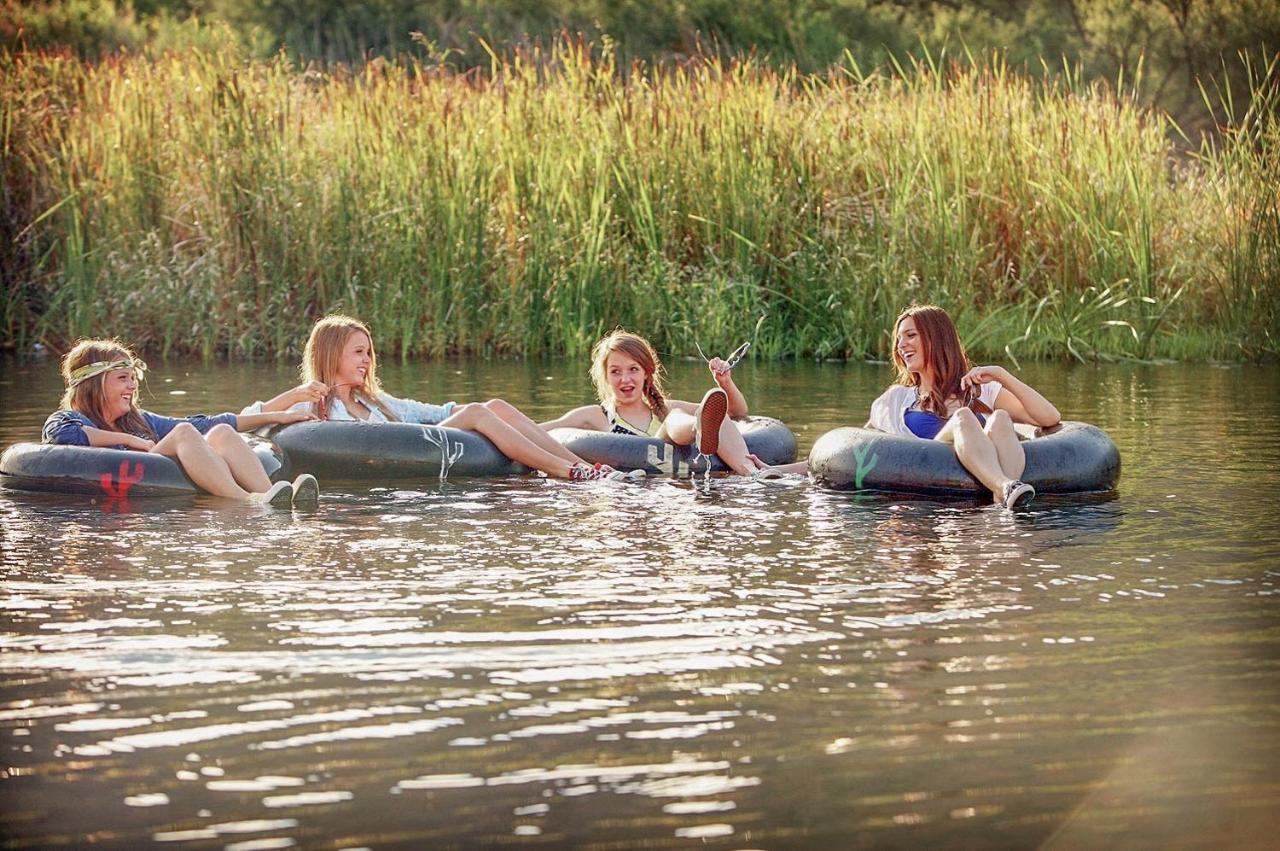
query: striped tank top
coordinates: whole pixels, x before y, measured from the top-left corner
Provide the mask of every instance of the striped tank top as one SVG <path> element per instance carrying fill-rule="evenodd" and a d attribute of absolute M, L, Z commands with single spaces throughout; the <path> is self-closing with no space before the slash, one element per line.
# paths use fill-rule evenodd
<path fill-rule="evenodd" d="M 652 437 L 656 436 L 663 422 L 655 416 L 650 417 L 647 429 L 639 428 L 628 421 L 617 412 L 613 402 L 609 401 L 600 405 L 610 427 L 610 433 Z"/>

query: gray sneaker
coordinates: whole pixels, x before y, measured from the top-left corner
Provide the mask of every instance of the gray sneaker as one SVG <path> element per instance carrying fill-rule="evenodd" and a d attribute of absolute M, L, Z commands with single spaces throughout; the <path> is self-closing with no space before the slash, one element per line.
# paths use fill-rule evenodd
<path fill-rule="evenodd" d="M 1004 485 L 1001 502 L 1008 511 L 1024 506 L 1030 502 L 1035 496 L 1035 491 L 1032 486 L 1019 480 L 1012 480 Z"/>
<path fill-rule="evenodd" d="M 316 479 L 312 474 L 304 473 L 295 478 L 292 483 L 293 494 L 292 499 L 293 504 L 314 505 L 318 503 L 319 487 Z"/>
<path fill-rule="evenodd" d="M 265 493 L 251 493 L 248 500 L 251 504 L 266 505 L 277 507 L 287 507 L 291 505 L 293 497 L 292 485 L 288 482 L 275 482 Z"/>

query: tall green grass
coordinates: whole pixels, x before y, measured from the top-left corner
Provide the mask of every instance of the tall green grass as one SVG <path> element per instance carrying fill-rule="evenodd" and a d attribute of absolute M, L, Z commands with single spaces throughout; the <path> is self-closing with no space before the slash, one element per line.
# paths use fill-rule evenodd
<path fill-rule="evenodd" d="M 381 349 L 408 355 L 457 352 L 580 353 L 616 324 L 643 331 L 668 353 L 731 345 L 749 337 L 763 356 L 884 357 L 893 316 L 909 302 L 931 300 L 951 308 L 976 355 L 1007 357 L 1255 358 L 1276 355 L 1280 270 L 1280 122 L 1277 118 L 1277 66 L 1255 68 L 1254 109 L 1191 160 L 1169 144 L 1167 119 L 1104 86 L 1083 86 L 1068 74 L 1048 83 L 1013 73 L 996 57 L 864 73 L 851 63 L 821 76 L 802 76 L 743 62 L 696 61 L 663 70 L 616 68 L 610 55 L 568 40 L 495 58 L 488 74 L 460 74 L 418 64 L 373 62 L 359 71 L 300 71 L 285 61 L 244 62 L 229 52 L 194 51 L 86 64 L 65 54 L 17 53 L 0 56 L 6 228 L 17 246 L 0 324 L 8 346 L 40 338 L 57 347 L 80 335 L 109 333 L 167 352 L 293 355 L 317 316 L 342 309 L 370 321 Z"/>

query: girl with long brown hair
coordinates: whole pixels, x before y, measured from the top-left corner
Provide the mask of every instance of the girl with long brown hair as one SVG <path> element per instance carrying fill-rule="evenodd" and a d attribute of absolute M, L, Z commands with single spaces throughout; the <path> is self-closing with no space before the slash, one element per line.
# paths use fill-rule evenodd
<path fill-rule="evenodd" d="M 867 427 L 891 434 L 952 443 L 959 462 L 992 492 L 995 503 L 1012 509 L 1034 498 L 1034 489 L 1019 479 L 1025 467 L 1025 454 L 1013 425 L 1017 422 L 1050 428 L 1061 420 L 1060 412 L 1044 396 L 1000 365 L 974 366 L 969 360 L 952 319 L 943 308 L 933 305 L 914 305 L 902 311 L 894 322 L 893 361 L 898 370 L 895 382 L 873 402 Z M 803 473 L 808 467 L 804 462 L 775 468 L 788 473 Z"/>
<path fill-rule="evenodd" d="M 732 418 L 747 415 L 748 406 L 744 396 L 732 379 L 730 364 L 719 357 L 707 363 L 717 386 L 705 393 L 701 404 L 667 398 L 663 385 L 664 369 L 653 347 L 644 337 L 618 328 L 598 341 L 592 349 L 591 377 L 599 398 L 599 403 L 573 409 L 557 419 L 541 425 L 546 430 L 565 427 L 660 438 L 677 445 L 697 444 L 702 454 L 717 454 L 734 472 L 745 475 L 770 477 L 777 474 L 749 453 L 742 435 Z"/>
<path fill-rule="evenodd" d="M 300 371 L 303 382 L 271 399 L 246 408 L 246 412 L 291 410 L 311 413 L 321 419 L 411 423 L 437 425 L 475 431 L 487 437 L 505 456 L 554 477 L 578 481 L 630 477 L 601 465 L 591 466 L 555 441 L 518 409 L 501 399 L 459 405 L 455 403 L 433 404 L 393 396 L 382 389 L 376 374 L 376 357 L 371 335 L 367 325 L 349 316 L 334 314 L 315 322 L 306 344 Z"/>
<path fill-rule="evenodd" d="M 196 485 L 216 496 L 275 505 L 287 505 L 292 501 L 314 501 L 318 495 L 318 484 L 309 473 L 298 477 L 294 482 L 271 483 L 259 460 L 237 432 L 272 424 L 294 422 L 312 417 L 305 413 L 279 412 L 238 415 L 230 413 L 181 419 L 162 416 L 139 408 L 137 394 L 146 366 L 130 349 L 116 340 L 88 339 L 79 341 L 62 359 L 61 369 L 66 388 L 60 409 L 49 416 L 42 431 L 44 443 L 129 449 L 172 457 Z"/>
<path fill-rule="evenodd" d="M 873 403 L 869 425 L 885 432 L 952 443 L 960 463 L 992 492 L 995 502 L 1011 509 L 1034 498 L 1034 489 L 1019 479 L 1025 467 L 1025 455 L 1013 426 L 1016 421 L 1047 428 L 1060 422 L 1060 413 L 1044 396 L 1000 365 L 975 366 L 969 361 L 951 317 L 943 308 L 932 305 L 913 305 L 902 312 L 895 322 L 893 361 L 898 371 L 896 382 Z"/>

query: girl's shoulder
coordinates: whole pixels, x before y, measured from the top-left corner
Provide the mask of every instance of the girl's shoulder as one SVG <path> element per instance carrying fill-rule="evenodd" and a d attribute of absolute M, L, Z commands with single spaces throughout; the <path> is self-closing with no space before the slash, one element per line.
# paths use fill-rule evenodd
<path fill-rule="evenodd" d="M 891 407 L 909 407 L 914 400 L 916 391 L 914 387 L 898 384 L 894 384 L 884 390 L 873 403 L 873 407 L 879 405 Z"/>
<path fill-rule="evenodd" d="M 908 432 L 903 418 L 904 413 L 911 405 L 915 398 L 915 388 L 896 384 L 886 389 L 871 405 L 868 427 L 890 434 L 901 434 Z"/>
<path fill-rule="evenodd" d="M 60 422 L 73 421 L 80 422 L 87 425 L 93 425 L 91 418 L 80 412 L 68 409 L 58 409 L 49 414 L 46 419 L 46 423 L 53 422 Z"/>
<path fill-rule="evenodd" d="M 614 413 L 611 407 L 603 403 L 594 403 L 572 409 L 565 414 L 561 421 L 572 423 L 572 427 L 582 428 L 590 430 L 605 431 L 610 428 L 610 418 Z"/>
<path fill-rule="evenodd" d="M 88 445 L 88 440 L 84 433 L 86 427 L 94 428 L 98 427 L 87 415 L 68 409 L 60 409 L 53 412 L 47 417 L 42 429 L 41 438 L 44 443 L 55 444 Z"/>
<path fill-rule="evenodd" d="M 419 405 L 429 405 L 430 403 L 407 397 L 399 397 L 385 391 L 381 391 L 374 395 L 377 401 L 389 407 L 407 407 Z M 359 391 L 362 397 L 363 391 Z"/>
<path fill-rule="evenodd" d="M 429 403 L 413 399 L 397 397 L 384 391 L 377 393 L 377 401 L 391 411 L 399 421 L 420 424 L 436 424 L 448 418 L 456 406 L 456 402 L 450 401 L 440 404 Z"/>

